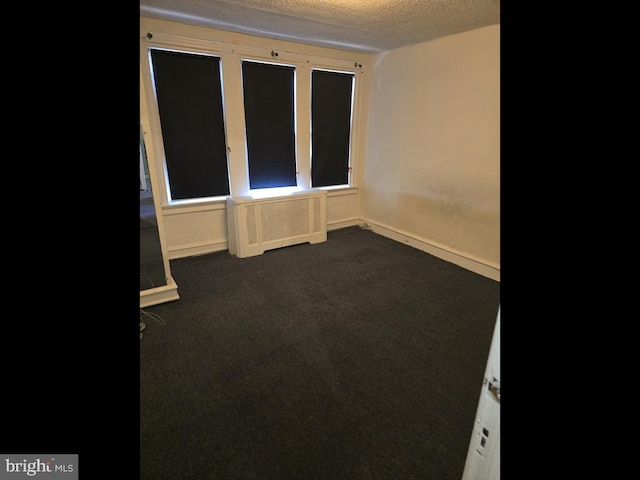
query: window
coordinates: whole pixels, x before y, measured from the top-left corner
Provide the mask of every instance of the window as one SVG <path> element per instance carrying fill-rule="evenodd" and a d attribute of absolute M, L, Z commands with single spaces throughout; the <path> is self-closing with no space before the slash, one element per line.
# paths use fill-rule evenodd
<path fill-rule="evenodd" d="M 295 123 L 295 99 L 294 95 L 295 67 L 247 61 L 242 61 L 242 72 L 247 150 L 247 158 L 250 189 L 296 186 Z"/>
<path fill-rule="evenodd" d="M 349 184 L 349 161 L 352 109 L 352 96 L 354 81 L 354 74 L 320 70 L 313 70 L 311 84 L 312 88 L 311 109 L 311 181 L 313 187 L 319 187 L 345 185 Z"/>
<path fill-rule="evenodd" d="M 206 197 L 224 196 L 230 193 L 220 68 L 219 57 L 155 49 L 151 49 L 152 72 L 155 88 L 163 140 L 170 200 L 179 200 Z"/>
<path fill-rule="evenodd" d="M 171 205 L 205 202 L 218 209 L 229 195 L 272 195 L 289 192 L 296 189 L 350 187 L 354 178 L 351 171 L 357 157 L 357 142 L 352 137 L 357 130 L 357 69 L 363 66 L 346 59 L 315 56 L 291 51 L 275 52 L 265 48 L 178 37 L 167 33 L 141 36 L 141 92 L 145 101 L 142 113 L 145 131 L 149 133 L 150 156 L 163 188 L 158 193 L 162 202 Z"/>

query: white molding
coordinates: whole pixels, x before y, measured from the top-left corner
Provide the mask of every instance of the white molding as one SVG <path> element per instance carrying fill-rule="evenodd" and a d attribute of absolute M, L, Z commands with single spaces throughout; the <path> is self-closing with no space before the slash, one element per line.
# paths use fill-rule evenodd
<path fill-rule="evenodd" d="M 358 187 L 352 186 L 346 187 L 333 188 L 327 187 L 317 187 L 318 189 L 327 190 L 327 197 L 334 197 L 339 196 L 352 195 L 357 194 L 359 190 Z"/>
<path fill-rule="evenodd" d="M 363 73 L 363 65 L 367 66 L 367 61 L 371 55 L 366 53 L 350 52 L 346 55 L 352 58 L 340 58 L 333 49 L 326 47 L 321 48 L 327 52 L 306 53 L 301 51 L 296 51 L 296 44 L 292 42 L 278 42 L 268 39 L 262 39 L 263 44 L 269 42 L 272 46 L 266 47 L 223 41 L 206 39 L 155 31 L 140 30 L 140 36 L 141 44 L 153 48 L 163 48 L 171 50 L 185 49 L 214 55 L 233 54 L 248 60 L 252 59 L 268 61 L 274 63 L 305 65 L 312 65 L 319 68 L 331 68 L 354 73 Z M 277 52 L 277 58 L 272 55 L 273 51 Z M 152 38 L 146 36 L 151 32 Z"/>
<path fill-rule="evenodd" d="M 451 248 L 439 243 L 425 239 L 393 227 L 370 220 L 365 218 L 361 218 L 359 223 L 361 227 L 372 231 L 386 237 L 408 245 L 433 255 L 444 260 L 462 267 L 473 272 L 494 280 L 500 282 L 500 265 Z"/>
<path fill-rule="evenodd" d="M 201 255 L 228 250 L 228 241 L 221 241 L 217 242 L 197 242 L 169 247 L 168 256 L 169 260 Z M 327 231 L 336 230 L 343 228 L 361 225 L 359 217 L 351 217 L 353 218 L 343 219 L 337 221 L 327 222 Z"/>
<path fill-rule="evenodd" d="M 195 203 L 188 203 L 165 205 L 161 207 L 164 216 L 178 215 L 201 212 L 208 212 L 222 210 L 226 210 L 226 196 L 225 198 L 209 201 L 204 201 Z"/>
<path fill-rule="evenodd" d="M 148 32 L 141 31 L 140 36 L 141 44 L 146 47 L 157 48 L 163 48 L 171 50 L 175 50 L 180 48 L 193 50 L 205 53 L 210 53 L 216 55 L 233 52 L 233 45 L 227 44 L 220 42 L 172 34 L 168 34 L 154 31 L 150 40 L 147 36 Z"/>
<path fill-rule="evenodd" d="M 180 298 L 177 289 L 177 285 L 171 276 L 169 276 L 167 285 L 150 289 L 140 291 L 140 308 L 144 308 L 150 306 L 177 300 Z"/>
<path fill-rule="evenodd" d="M 496 281 L 500 282 L 500 265 L 451 248 L 446 246 L 417 236 L 390 226 L 359 217 L 351 217 L 327 222 L 327 231 L 331 231 L 354 226 L 360 227 L 433 255 L 439 258 Z M 215 242 L 197 242 L 170 247 L 168 251 L 169 260 L 194 256 L 228 250 L 228 241 L 219 241 Z"/>
<path fill-rule="evenodd" d="M 336 221 L 327 222 L 327 231 L 337 230 L 348 227 L 357 226 L 360 224 L 360 219 L 357 217 L 351 217 L 353 218 L 343 219 Z"/>
<path fill-rule="evenodd" d="M 183 244 L 171 247 L 168 252 L 170 260 L 207 254 L 225 250 L 228 250 L 228 241 L 221 241 L 219 242 L 196 242 L 188 244 Z"/>

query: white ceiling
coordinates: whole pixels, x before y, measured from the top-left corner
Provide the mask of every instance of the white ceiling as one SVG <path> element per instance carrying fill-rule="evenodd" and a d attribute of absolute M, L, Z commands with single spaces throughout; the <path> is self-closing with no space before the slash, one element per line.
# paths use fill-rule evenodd
<path fill-rule="evenodd" d="M 213 28 L 314 45 L 371 53 L 380 52 L 437 38 L 500 23 L 500 0 L 140 0 L 140 12 L 142 16 Z"/>

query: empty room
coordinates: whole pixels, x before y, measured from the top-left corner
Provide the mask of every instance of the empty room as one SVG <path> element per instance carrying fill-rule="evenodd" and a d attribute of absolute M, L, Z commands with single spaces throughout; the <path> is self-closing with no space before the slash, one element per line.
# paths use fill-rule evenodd
<path fill-rule="evenodd" d="M 140 0 L 140 479 L 183 479 L 382 479 L 495 480 L 499 479 L 500 169 L 500 2 L 487 0 L 459 2 L 367 0 L 265 1 L 255 0 Z"/>

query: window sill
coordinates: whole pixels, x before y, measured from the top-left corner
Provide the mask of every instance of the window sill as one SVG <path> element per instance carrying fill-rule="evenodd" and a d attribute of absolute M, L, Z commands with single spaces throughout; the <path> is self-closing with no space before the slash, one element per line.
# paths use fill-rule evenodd
<path fill-rule="evenodd" d="M 357 194 L 359 190 L 358 187 L 353 187 L 348 186 L 344 187 L 317 187 L 318 189 L 327 190 L 327 197 Z"/>

